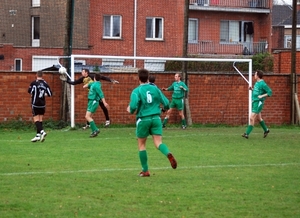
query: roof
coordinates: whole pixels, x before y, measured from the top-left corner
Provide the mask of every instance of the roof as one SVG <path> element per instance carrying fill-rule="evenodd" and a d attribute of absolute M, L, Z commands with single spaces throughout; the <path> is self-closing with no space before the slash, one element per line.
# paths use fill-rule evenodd
<path fill-rule="evenodd" d="M 283 23 L 292 16 L 292 7 L 288 5 L 273 5 L 272 12 L 272 26 L 280 26 L 284 25 Z"/>
<path fill-rule="evenodd" d="M 293 21 L 292 15 L 289 15 L 291 16 L 287 18 L 282 24 L 283 25 L 292 25 Z M 300 24 L 300 11 L 297 11 L 297 22 L 295 23 Z"/>

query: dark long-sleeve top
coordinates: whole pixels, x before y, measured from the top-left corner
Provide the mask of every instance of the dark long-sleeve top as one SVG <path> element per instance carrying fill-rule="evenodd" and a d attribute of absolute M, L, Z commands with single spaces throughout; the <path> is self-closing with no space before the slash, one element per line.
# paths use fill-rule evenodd
<path fill-rule="evenodd" d="M 67 80 L 67 83 L 72 85 L 76 85 L 84 83 L 85 84 L 86 84 L 90 81 L 94 81 L 94 74 L 90 74 L 86 77 L 83 77 L 83 76 L 78 79 L 73 81 Z M 104 80 L 109 82 L 113 82 L 114 80 L 108 77 L 101 75 L 100 76 L 100 80 Z"/>

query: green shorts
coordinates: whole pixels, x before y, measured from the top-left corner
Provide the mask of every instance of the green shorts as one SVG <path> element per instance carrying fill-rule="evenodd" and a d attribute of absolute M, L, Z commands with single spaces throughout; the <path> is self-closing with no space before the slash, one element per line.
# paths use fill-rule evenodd
<path fill-rule="evenodd" d="M 252 112 L 256 114 L 259 114 L 262 110 L 264 105 L 264 101 L 253 101 L 252 104 Z"/>
<path fill-rule="evenodd" d="M 180 111 L 184 109 L 184 106 L 183 99 L 176 99 L 172 98 L 172 100 L 170 104 L 170 108 L 176 108 Z"/>
<path fill-rule="evenodd" d="M 154 116 L 149 116 L 137 119 L 136 124 L 136 136 L 139 138 L 145 138 L 149 136 L 150 135 L 162 135 L 162 124 L 161 119 L 159 115 L 152 115 Z"/>
<path fill-rule="evenodd" d="M 99 101 L 94 100 L 90 100 L 89 98 L 88 103 L 87 111 L 88 111 L 92 113 L 95 113 L 99 105 Z"/>

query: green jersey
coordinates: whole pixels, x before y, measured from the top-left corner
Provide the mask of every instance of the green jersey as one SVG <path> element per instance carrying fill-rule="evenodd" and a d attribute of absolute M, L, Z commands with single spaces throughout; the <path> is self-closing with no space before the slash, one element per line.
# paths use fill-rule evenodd
<path fill-rule="evenodd" d="M 134 89 L 131 94 L 129 108 L 130 106 L 130 113 L 133 114 L 136 110 L 136 117 L 138 118 L 147 117 L 145 116 L 159 115 L 161 114 L 161 110 L 160 105 L 162 104 L 163 105 L 165 109 L 169 109 L 169 101 L 166 97 L 161 91 L 158 87 L 152 85 L 147 83 L 148 84 L 142 84 Z"/>
<path fill-rule="evenodd" d="M 171 86 L 166 89 L 169 91 L 173 91 L 172 98 L 176 99 L 180 99 L 184 98 L 185 91 L 188 92 L 188 88 L 184 82 L 180 81 L 178 82 L 174 82 Z M 181 89 L 180 86 L 185 87 L 183 88 L 187 90 L 185 90 Z"/>
<path fill-rule="evenodd" d="M 96 82 L 89 83 L 88 88 L 89 89 L 88 98 L 90 100 L 94 100 L 98 101 L 104 98 L 104 96 L 103 92 L 101 88 L 101 83 L 98 81 L 94 81 Z"/>
<path fill-rule="evenodd" d="M 272 95 L 272 91 L 268 85 L 266 84 L 264 80 L 259 80 L 261 81 L 256 82 L 253 89 L 252 94 L 252 101 L 263 101 L 265 100 L 265 96 L 264 98 L 258 98 L 259 95 L 267 94 L 270 97 Z"/>

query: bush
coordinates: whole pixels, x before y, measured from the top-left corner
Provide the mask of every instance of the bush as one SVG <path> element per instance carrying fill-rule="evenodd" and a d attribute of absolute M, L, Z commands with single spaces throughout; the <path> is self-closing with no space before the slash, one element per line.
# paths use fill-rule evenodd
<path fill-rule="evenodd" d="M 35 129 L 35 125 L 33 122 L 29 121 L 25 121 L 23 120 L 21 115 L 18 115 L 16 118 L 11 120 L 0 122 L 0 129 L 5 129 L 22 130 Z M 68 126 L 69 124 L 68 122 L 62 121 L 55 121 L 51 119 L 47 120 L 44 120 L 43 123 L 44 128 L 51 129 L 62 129 Z"/>
<path fill-rule="evenodd" d="M 187 68 L 188 71 L 195 72 L 229 72 L 234 71 L 233 64 L 234 63 L 228 62 L 200 62 L 194 61 L 196 62 L 186 62 L 188 63 Z M 259 69 L 264 71 L 267 72 L 272 72 L 273 70 L 273 56 L 269 53 L 260 53 L 252 56 L 252 65 L 252 69 L 255 70 Z M 165 70 L 168 71 L 181 71 L 182 69 L 182 62 L 180 61 L 167 61 L 165 66 Z M 240 71 L 248 71 L 248 63 L 237 63 L 237 65 Z M 196 57 L 194 56 L 190 58 L 202 58 L 200 57 Z M 251 57 L 251 56 L 247 56 L 247 57 Z"/>

